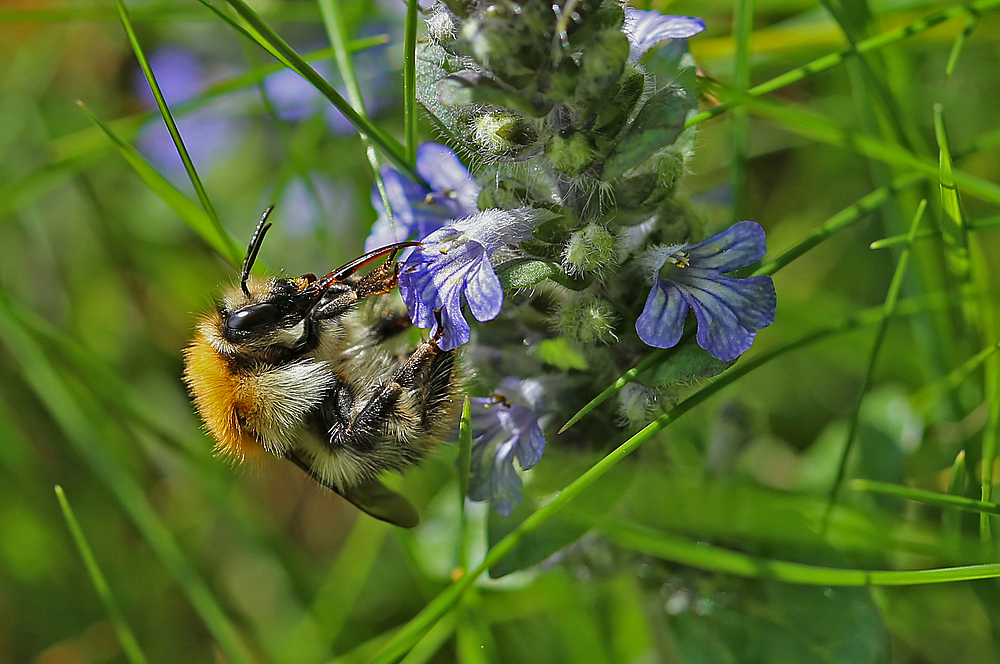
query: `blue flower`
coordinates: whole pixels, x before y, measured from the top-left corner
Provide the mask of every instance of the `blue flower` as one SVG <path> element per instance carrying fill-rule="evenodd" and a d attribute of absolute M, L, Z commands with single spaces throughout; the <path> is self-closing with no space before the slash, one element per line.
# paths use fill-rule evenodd
<path fill-rule="evenodd" d="M 687 38 L 699 33 L 705 29 L 705 24 L 700 18 L 672 15 L 664 15 L 656 11 L 649 11 L 626 8 L 624 31 L 629 40 L 630 48 L 629 62 L 634 64 L 652 47 L 665 40 Z"/>
<path fill-rule="evenodd" d="M 771 324 L 775 318 L 776 298 L 773 282 L 769 276 L 759 276 L 743 279 L 729 277 L 723 274 L 751 264 L 762 257 L 766 248 L 764 231 L 758 223 L 743 220 L 724 231 L 697 244 L 655 248 L 648 253 L 648 260 L 655 282 L 635 326 L 639 336 L 649 346 L 668 348 L 677 344 L 681 338 L 688 309 L 693 309 L 698 322 L 697 343 L 720 361 L 733 361 L 750 347 L 757 331 Z"/>
<path fill-rule="evenodd" d="M 545 450 L 545 441 L 535 410 L 518 401 L 531 402 L 530 395 L 533 390 L 533 382 L 507 378 L 493 397 L 471 399 L 473 445 L 470 468 L 469 499 L 481 501 L 491 500 L 495 511 L 505 516 L 510 514 L 522 499 L 522 481 L 514 467 L 515 457 L 522 470 L 527 470 L 539 462 Z"/>
<path fill-rule="evenodd" d="M 418 146 L 416 166 L 417 172 L 429 183 L 430 189 L 419 185 L 390 167 L 385 167 L 381 170 L 389 203 L 393 213 L 393 225 L 390 224 L 377 188 L 373 187 L 371 197 L 372 205 L 380 213 L 365 243 L 365 250 L 369 251 L 400 241 L 412 238 L 421 239 L 453 220 L 471 216 L 478 211 L 477 201 L 481 188 L 453 151 L 445 145 L 429 142 Z"/>
<path fill-rule="evenodd" d="M 460 220 L 431 233 L 400 265 L 399 289 L 414 325 L 423 328 L 433 328 L 432 334 L 436 333 L 438 314 L 445 329 L 439 343 L 441 349 L 452 350 L 470 340 L 470 329 L 462 310 L 463 300 L 467 302 L 470 312 L 482 323 L 499 315 L 503 301 L 503 290 L 490 260 L 494 252 L 507 244 L 519 242 L 529 236 L 540 218 L 534 210 L 525 208 L 514 210 L 489 209 Z"/>

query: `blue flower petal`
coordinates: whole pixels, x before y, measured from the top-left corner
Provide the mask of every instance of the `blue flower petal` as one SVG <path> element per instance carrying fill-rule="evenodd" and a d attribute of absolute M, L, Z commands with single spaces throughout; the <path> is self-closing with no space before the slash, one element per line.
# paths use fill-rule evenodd
<path fill-rule="evenodd" d="M 467 282 L 466 296 L 470 311 L 478 321 L 485 322 L 494 319 L 500 312 L 504 298 L 502 287 L 491 263 L 484 257 L 480 262 L 475 275 Z"/>
<path fill-rule="evenodd" d="M 713 279 L 697 280 L 705 288 L 689 285 L 681 290 L 694 312 L 698 321 L 697 340 L 700 346 L 721 361 L 732 361 L 751 347 L 757 330 L 773 322 L 776 300 L 771 277 L 757 277 L 745 280 L 736 279 L 719 275 Z"/>
<path fill-rule="evenodd" d="M 478 211 L 478 197 L 481 189 L 454 151 L 444 145 L 428 141 L 418 146 L 416 165 L 417 170 L 431 186 L 433 191 L 442 192 L 450 199 L 455 201 L 459 214 L 455 218 L 471 215 Z"/>
<path fill-rule="evenodd" d="M 658 279 L 650 292 L 643 310 L 636 323 L 636 330 L 641 340 L 648 345 L 660 348 L 670 348 L 678 343 L 683 333 L 684 323 L 689 307 L 688 303 L 678 287 L 672 283 Z"/>
<path fill-rule="evenodd" d="M 545 440 L 537 421 L 537 416 L 533 410 L 519 403 L 509 402 L 506 394 L 501 402 L 493 398 L 472 398 L 472 421 L 475 444 L 472 450 L 470 472 L 469 498 L 473 500 L 491 500 L 495 511 L 504 515 L 509 515 L 522 499 L 522 482 L 514 466 L 515 457 L 522 469 L 529 469 L 541 459 L 545 446 Z M 508 396 L 519 397 L 518 388 L 505 381 L 506 387 L 513 387 Z"/>
<path fill-rule="evenodd" d="M 678 38 L 687 38 L 699 33 L 705 29 L 705 24 L 700 18 L 662 14 L 657 11 L 647 11 L 628 8 L 626 12 L 625 25 L 624 29 L 630 44 L 630 52 L 629 61 L 634 63 L 651 48 L 664 40 Z"/>
<path fill-rule="evenodd" d="M 728 229 L 701 242 L 687 249 L 690 256 L 690 262 L 693 267 L 708 269 L 723 273 L 729 272 L 751 264 L 763 257 L 766 250 L 766 241 L 764 229 L 754 221 L 742 221 L 733 225 Z"/>

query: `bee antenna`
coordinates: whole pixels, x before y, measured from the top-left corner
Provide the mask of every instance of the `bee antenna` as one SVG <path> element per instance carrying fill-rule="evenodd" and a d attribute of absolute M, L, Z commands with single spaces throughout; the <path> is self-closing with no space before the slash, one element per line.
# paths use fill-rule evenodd
<path fill-rule="evenodd" d="M 266 233 L 273 224 L 265 223 L 275 206 L 272 203 L 264 212 L 257 226 L 249 244 L 246 256 L 241 269 L 241 287 L 248 300 L 251 296 L 247 287 L 247 282 L 250 272 L 256 259 Z"/>

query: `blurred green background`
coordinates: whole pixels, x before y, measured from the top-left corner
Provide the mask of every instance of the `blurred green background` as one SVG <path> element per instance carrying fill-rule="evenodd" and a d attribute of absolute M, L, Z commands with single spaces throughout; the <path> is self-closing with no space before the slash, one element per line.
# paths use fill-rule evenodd
<path fill-rule="evenodd" d="M 8 0 L 0 5 L 0 576 L 0 661 L 51 664 L 135 661 L 168 662 L 365 662 L 461 571 L 454 444 L 401 480 L 424 515 L 424 524 L 408 533 L 367 518 L 284 462 L 236 469 L 212 455 L 179 376 L 193 318 L 234 274 L 76 104 L 79 100 L 197 206 L 198 201 L 165 133 L 112 2 Z M 828 523 L 822 518 L 859 392 L 863 389 L 876 326 L 867 324 L 780 356 L 725 388 L 653 439 L 532 536 L 506 563 L 510 576 L 480 581 L 408 654 L 406 662 L 811 662 L 939 664 L 997 661 L 1000 583 L 994 580 L 873 589 L 791 584 L 714 573 L 711 555 L 659 553 L 614 529 L 620 523 L 778 560 L 856 569 L 917 569 L 997 560 L 994 541 L 977 516 L 847 489 Z M 957 167 L 986 184 L 999 181 L 997 96 L 1000 83 L 1000 16 L 956 11 L 956 18 L 787 86 L 768 97 L 777 107 L 755 107 L 702 123 L 698 153 L 683 190 L 716 227 L 744 217 L 763 224 L 774 254 L 796 245 L 845 207 L 910 170 L 900 154 L 938 163 L 933 106 L 940 103 Z M 375 214 L 370 205 L 371 172 L 358 134 L 289 73 L 273 75 L 272 58 L 196 1 L 128 2 L 139 41 L 151 59 L 221 223 L 242 247 L 267 203 L 278 204 L 261 261 L 284 274 L 322 273 L 359 254 Z M 953 275 L 939 235 L 916 245 L 903 288 L 903 312 L 924 311 L 890 323 L 859 417 L 850 475 L 979 499 L 984 445 L 997 443 L 996 355 L 956 373 L 976 353 L 995 344 L 996 231 L 970 231 L 975 276 L 966 284 Z M 949 6 L 942 2 L 769 0 L 738 4 L 709 0 L 636 5 L 703 17 L 709 29 L 689 42 L 703 74 L 735 86 L 760 83 L 846 46 L 845 31 L 857 40 L 908 25 Z M 947 221 L 936 176 L 907 187 L 776 274 L 778 321 L 761 334 L 744 362 L 883 303 L 901 248 L 869 250 L 871 241 L 906 232 L 921 197 L 929 199 L 924 229 Z M 402 138 L 404 1 L 349 0 L 341 4 L 369 112 L 380 127 Z M 601 458 L 572 448 L 572 429 L 557 438 L 553 421 L 546 456 L 529 478 L 525 505 L 507 523 L 470 504 L 467 551 L 473 565 L 491 542 Z M 269 0 L 252 5 L 300 54 L 330 46 L 314 2 Z M 61 485 L 123 619 L 110 618 L 52 490 Z M 804 109 L 896 149 L 890 157 L 817 131 L 820 121 L 779 112 Z M 987 188 L 963 199 L 965 225 L 992 220 L 999 198 Z M 733 37 L 737 9 L 753 10 L 753 39 Z M 127 624 L 138 643 L 124 650 L 114 627 Z M 318 61 L 338 81 L 330 53 Z M 957 54 L 954 45 L 969 26 L 975 29 Z M 436 138 L 429 123 L 420 125 L 422 140 Z M 702 107 L 719 103 L 709 86 Z"/>

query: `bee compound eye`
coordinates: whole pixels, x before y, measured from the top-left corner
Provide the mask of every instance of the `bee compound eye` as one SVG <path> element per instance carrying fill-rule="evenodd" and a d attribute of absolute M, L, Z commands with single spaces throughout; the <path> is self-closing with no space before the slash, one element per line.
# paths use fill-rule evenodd
<path fill-rule="evenodd" d="M 247 331 L 276 323 L 282 317 L 278 307 L 270 303 L 262 303 L 241 308 L 228 316 L 225 323 L 228 329 L 240 331 Z"/>

